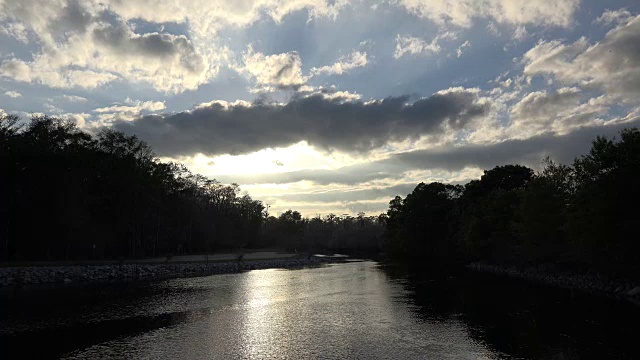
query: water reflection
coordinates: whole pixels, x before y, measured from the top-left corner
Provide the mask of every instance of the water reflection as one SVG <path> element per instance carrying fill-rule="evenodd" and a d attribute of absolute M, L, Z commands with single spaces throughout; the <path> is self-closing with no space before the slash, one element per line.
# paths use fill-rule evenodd
<path fill-rule="evenodd" d="M 454 276 L 415 272 L 385 266 L 385 271 L 396 281 L 401 281 L 407 292 L 408 298 L 418 316 L 427 321 L 456 318 L 465 323 L 471 337 L 491 348 L 495 356 L 510 358 L 541 359 L 637 359 L 635 345 L 640 336 L 640 328 L 636 327 L 640 319 L 640 308 L 627 302 L 598 297 L 573 291 L 546 287 L 515 280 L 472 273 L 465 273 Z"/>
<path fill-rule="evenodd" d="M 461 273 L 454 277 L 412 272 L 379 266 L 371 261 L 299 270 L 262 270 L 243 273 L 94 288 L 27 291 L 12 300 L 5 296 L 0 298 L 10 311 L 10 319 L 0 319 L 1 352 L 11 358 L 36 358 L 59 357 L 74 359 L 110 358 L 237 359 L 283 358 L 296 359 L 331 358 L 440 359 L 550 358 L 567 359 L 591 357 L 625 359 L 635 355 L 634 342 L 640 335 L 636 325 L 640 317 L 639 310 L 605 300 L 542 288 L 535 288 L 519 283 Z"/>
<path fill-rule="evenodd" d="M 290 292 L 288 290 L 295 286 L 295 282 L 291 278 L 292 272 L 277 270 L 263 270 L 250 272 L 244 277 L 242 293 L 247 295 L 243 302 L 247 305 L 239 324 L 241 328 L 242 344 L 241 354 L 247 358 L 259 358 L 268 355 L 278 358 L 288 357 L 287 351 L 291 346 L 289 337 L 277 336 L 276 330 L 281 328 L 290 321 L 289 313 L 296 310 L 276 304 L 288 298 Z"/>

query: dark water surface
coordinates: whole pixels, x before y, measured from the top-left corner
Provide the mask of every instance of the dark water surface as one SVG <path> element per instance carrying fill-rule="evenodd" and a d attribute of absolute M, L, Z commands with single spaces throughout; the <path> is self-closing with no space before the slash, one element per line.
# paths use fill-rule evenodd
<path fill-rule="evenodd" d="M 516 358 L 581 359 L 639 359 L 640 311 L 638 306 L 607 299 L 478 274 L 463 274 L 453 277 L 410 273 L 391 267 L 383 267 L 374 262 L 354 262 L 300 270 L 260 270 L 242 273 L 125 284 L 0 290 L 0 357 L 88 359 L 103 358 L 142 359 L 258 359 L 263 358 L 308 359 L 377 359 L 487 359 Z"/>

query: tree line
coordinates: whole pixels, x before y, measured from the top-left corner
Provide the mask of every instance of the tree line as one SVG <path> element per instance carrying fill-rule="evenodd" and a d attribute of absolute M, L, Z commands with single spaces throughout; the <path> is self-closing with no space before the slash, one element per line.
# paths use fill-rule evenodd
<path fill-rule="evenodd" d="M 384 231 L 384 216 L 368 216 L 363 212 L 359 212 L 355 217 L 348 214 L 338 215 L 331 213 L 323 217 L 319 215 L 312 218 L 303 218 L 299 212 L 294 210 L 287 210 L 278 217 L 270 216 L 266 218 L 262 235 L 263 242 L 268 246 L 284 248 L 288 250 L 319 251 L 338 251 L 352 253 L 376 253 L 380 251 L 382 244 L 382 235 Z"/>
<path fill-rule="evenodd" d="M 640 132 L 636 127 L 621 131 L 619 139 L 596 137 L 588 154 L 576 158 L 572 165 L 558 164 L 547 158 L 541 171 L 535 174 L 532 169 L 518 165 L 499 166 L 484 172 L 481 178 L 462 185 L 435 183 L 421 183 L 404 198 L 398 196 L 389 202 L 383 248 L 395 258 L 417 263 L 448 264 L 475 261 L 519 265 L 545 264 L 595 270 L 637 277 L 640 272 L 640 188 Z"/>
<path fill-rule="evenodd" d="M 1 260 L 72 260 L 137 258 L 223 251 L 238 251 L 245 248 L 276 247 L 302 251 L 353 248 L 378 248 L 382 226 L 377 220 L 362 213 L 356 217 L 331 215 L 308 220 L 292 209 L 276 217 L 268 215 L 263 204 L 242 192 L 237 184 L 224 184 L 190 172 L 186 167 L 178 163 L 159 161 L 147 144 L 136 137 L 106 128 L 93 135 L 80 130 L 73 122 L 47 116 L 34 116 L 26 123 L 15 115 L 0 115 L 0 243 Z"/>
<path fill-rule="evenodd" d="M 174 253 L 185 253 L 211 251 L 217 248 L 252 244 L 261 230 L 263 205 L 246 194 L 241 194 L 238 184 L 225 185 L 197 174 L 193 174 L 180 164 L 160 162 L 147 144 L 136 138 L 113 130 L 105 129 L 92 136 L 80 130 L 71 122 L 45 116 L 33 116 L 27 124 L 22 124 L 16 115 L 3 115 L 0 124 L 0 196 L 2 204 L 0 217 L 3 241 L 2 248 L 5 259 L 46 259 L 50 260 L 157 256 Z"/>

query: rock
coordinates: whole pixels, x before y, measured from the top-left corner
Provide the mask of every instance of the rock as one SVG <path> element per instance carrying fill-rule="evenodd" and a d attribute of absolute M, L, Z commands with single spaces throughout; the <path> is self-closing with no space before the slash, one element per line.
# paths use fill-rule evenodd
<path fill-rule="evenodd" d="M 627 292 L 627 295 L 630 296 L 635 296 L 640 295 L 640 286 L 637 286 Z"/>
<path fill-rule="evenodd" d="M 304 266 L 335 262 L 331 259 L 322 259 L 313 258 L 309 259 L 246 260 L 241 263 L 234 261 L 204 264 L 197 263 L 187 264 L 167 264 L 139 265 L 133 264 L 82 266 L 67 266 L 20 268 L 0 268 L 0 286 L 6 286 L 14 284 L 47 283 L 61 282 L 65 283 L 78 282 L 89 282 L 109 280 L 128 280 L 145 279 L 163 276 L 176 277 L 187 274 L 203 274 L 230 273 L 247 270 L 270 268 L 296 268 Z"/>

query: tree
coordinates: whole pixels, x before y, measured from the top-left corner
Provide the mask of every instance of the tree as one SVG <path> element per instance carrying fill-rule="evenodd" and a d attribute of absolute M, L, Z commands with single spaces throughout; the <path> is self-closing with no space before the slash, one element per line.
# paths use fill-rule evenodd
<path fill-rule="evenodd" d="M 192 174 L 181 164 L 159 162 L 147 144 L 137 138 L 109 129 L 102 130 L 94 137 L 78 129 L 73 123 L 46 116 L 33 116 L 26 126 L 21 126 L 17 116 L 1 116 L 0 121 L 0 168 L 3 172 L 0 190 L 3 204 L 0 221 L 4 259 L 64 259 L 142 257 L 166 253 L 207 251 L 216 246 L 239 246 L 255 244 L 260 235 L 263 205 L 246 195 L 241 195 L 237 184 L 224 185 L 202 176 Z"/>

